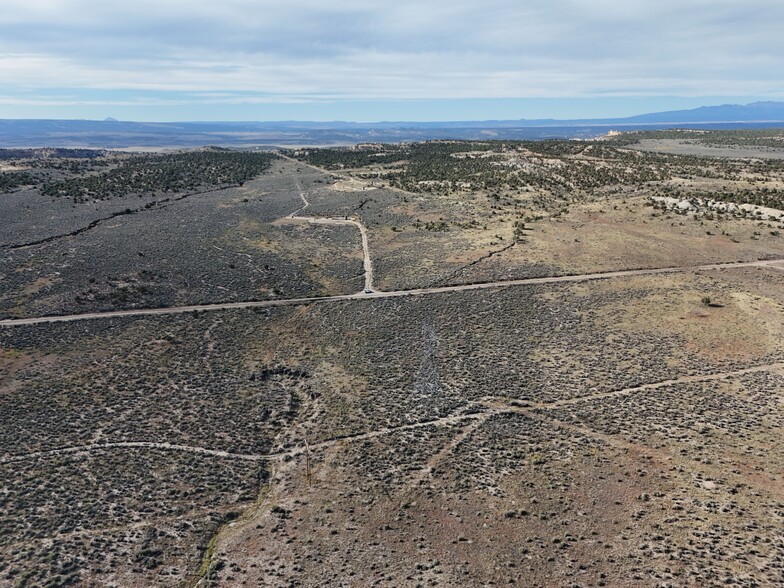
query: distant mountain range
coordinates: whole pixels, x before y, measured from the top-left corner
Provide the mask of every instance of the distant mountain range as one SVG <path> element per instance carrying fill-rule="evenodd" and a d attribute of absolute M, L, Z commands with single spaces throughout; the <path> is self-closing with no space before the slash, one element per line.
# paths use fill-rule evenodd
<path fill-rule="evenodd" d="M 646 129 L 686 128 L 721 129 L 784 127 L 784 102 L 758 102 L 746 105 L 709 106 L 688 110 L 644 114 L 625 118 L 568 120 L 537 119 L 436 122 L 380 122 L 374 123 L 285 121 L 281 122 L 210 122 L 152 123 L 120 121 L 110 118 L 101 121 L 81 120 L 26 120 L 0 119 L 0 148 L 25 147 L 166 148 L 189 147 L 205 145 L 248 146 L 346 145 L 364 142 L 394 142 L 436 139 L 517 139 L 588 138 L 606 134 L 609 129 L 624 131 Z"/>
<path fill-rule="evenodd" d="M 646 114 L 631 117 L 621 120 L 631 123 L 635 122 L 644 123 L 719 123 L 748 122 L 784 122 L 784 102 L 765 101 L 767 102 L 757 102 L 746 105 L 734 105 L 730 104 L 717 106 L 705 106 L 694 109 Z"/>

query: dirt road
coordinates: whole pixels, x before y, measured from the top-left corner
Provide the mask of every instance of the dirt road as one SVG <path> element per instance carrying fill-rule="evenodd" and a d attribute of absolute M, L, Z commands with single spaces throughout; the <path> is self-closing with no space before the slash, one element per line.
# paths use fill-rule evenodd
<path fill-rule="evenodd" d="M 368 235 L 365 226 L 358 220 L 354 218 L 300 216 L 300 213 L 307 209 L 310 205 L 304 192 L 300 191 L 299 195 L 303 203 L 301 208 L 287 216 L 283 221 L 306 222 L 310 224 L 337 225 L 349 225 L 357 227 L 360 232 L 361 236 L 363 252 L 364 279 L 364 290 L 373 290 L 373 272 L 372 261 L 370 256 Z"/>
<path fill-rule="evenodd" d="M 157 308 L 135 309 L 79 314 L 0 320 L 0 326 L 8 327 L 83 320 L 190 313 L 222 310 L 304 305 L 317 303 L 428 295 L 445 293 L 528 285 L 570 283 L 626 277 L 754 267 L 769 267 L 776 268 L 784 259 L 761 261 L 717 263 L 704 265 L 618 271 L 489 282 L 482 283 L 417 289 L 329 296 L 256 301 L 249 301 Z"/>

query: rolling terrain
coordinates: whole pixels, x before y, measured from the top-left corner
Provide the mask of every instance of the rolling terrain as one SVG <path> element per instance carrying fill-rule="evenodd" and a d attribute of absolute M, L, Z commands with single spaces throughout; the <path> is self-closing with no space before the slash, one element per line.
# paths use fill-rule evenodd
<path fill-rule="evenodd" d="M 264 153 L 204 149 L 160 155 L 57 150 L 0 152 L 4 191 L 0 196 L 0 512 L 0 586 L 776 586 L 784 583 L 784 455 L 779 442 L 784 424 L 784 175 L 780 131 L 630 133 L 595 141 L 441 141 L 334 149 L 300 148 Z"/>

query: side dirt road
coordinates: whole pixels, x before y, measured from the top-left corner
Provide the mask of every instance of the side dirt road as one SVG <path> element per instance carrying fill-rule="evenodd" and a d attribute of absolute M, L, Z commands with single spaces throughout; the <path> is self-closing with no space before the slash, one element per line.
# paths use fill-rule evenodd
<path fill-rule="evenodd" d="M 357 219 L 348 217 L 342 218 L 330 218 L 322 217 L 302 216 L 299 214 L 309 207 L 310 204 L 304 192 L 300 191 L 299 195 L 303 203 L 302 207 L 281 220 L 283 222 L 306 222 L 310 224 L 332 225 L 347 226 L 345 225 L 355 226 L 360 231 L 363 251 L 364 279 L 364 292 L 373 290 L 373 267 L 369 249 L 369 241 L 366 227 Z"/>

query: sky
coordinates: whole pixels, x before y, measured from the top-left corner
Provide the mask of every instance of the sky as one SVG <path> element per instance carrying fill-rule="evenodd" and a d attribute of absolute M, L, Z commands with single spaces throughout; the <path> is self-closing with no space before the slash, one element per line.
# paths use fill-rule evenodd
<path fill-rule="evenodd" d="M 613 117 L 710 105 L 784 99 L 784 35 L 780 34 L 784 7 L 782 0 L 348 0 L 101 0 L 0 0 L 0 118 L 113 118 L 142 121 L 401 120 L 411 121 Z"/>

